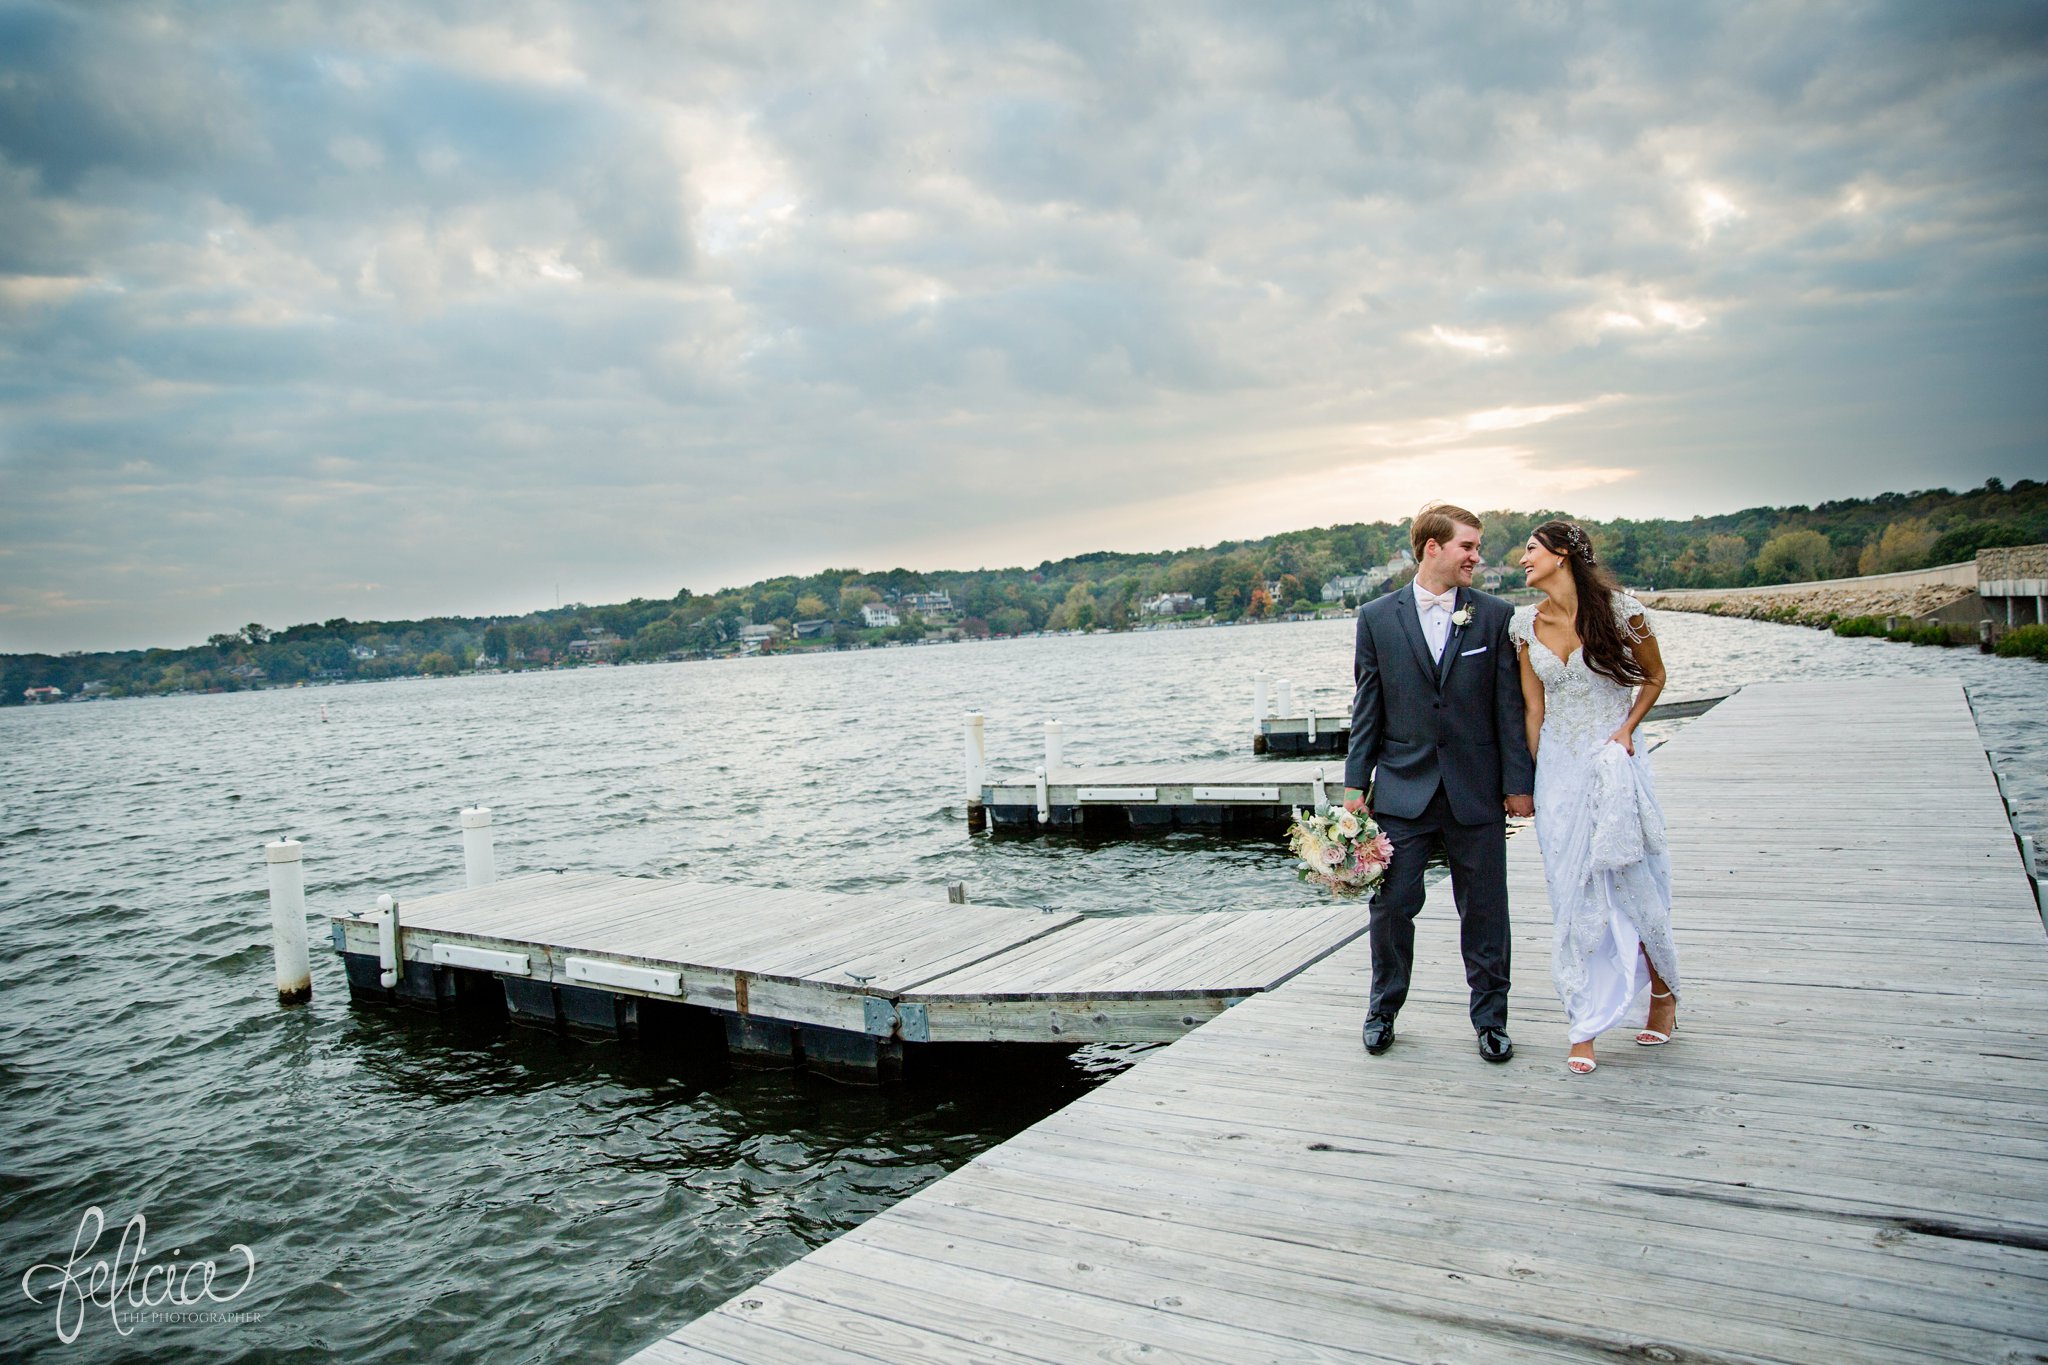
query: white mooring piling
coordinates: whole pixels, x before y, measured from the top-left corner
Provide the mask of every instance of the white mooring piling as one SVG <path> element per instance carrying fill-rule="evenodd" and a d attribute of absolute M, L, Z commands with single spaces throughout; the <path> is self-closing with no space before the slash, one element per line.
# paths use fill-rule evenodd
<path fill-rule="evenodd" d="M 1254 675 L 1254 688 L 1253 717 L 1255 725 L 1272 715 L 1269 703 L 1270 676 L 1267 672 L 1261 671 Z"/>
<path fill-rule="evenodd" d="M 265 846 L 269 878 L 277 989 L 281 1004 L 295 1004 L 310 1001 L 311 989 L 303 878 L 302 845 L 287 836 Z"/>
<path fill-rule="evenodd" d="M 979 832 L 986 827 L 986 811 L 982 801 L 982 791 L 986 776 L 985 739 L 985 718 L 982 713 L 971 712 L 966 715 L 964 728 L 968 823 L 970 832 Z"/>
<path fill-rule="evenodd" d="M 1044 721 L 1045 770 L 1049 774 L 1063 766 L 1063 728 L 1061 722 L 1054 720 Z"/>
<path fill-rule="evenodd" d="M 1276 687 L 1278 715 L 1283 718 L 1293 716 L 1292 689 L 1291 679 L 1282 678 L 1277 681 Z"/>
<path fill-rule="evenodd" d="M 399 905 L 391 895 L 379 895 L 377 905 L 379 965 L 380 969 L 380 985 L 385 989 L 395 989 L 399 979 Z"/>
<path fill-rule="evenodd" d="M 463 809 L 461 814 L 467 886 L 472 889 L 493 884 L 497 879 L 497 875 L 491 829 L 491 808 L 477 806 Z"/>

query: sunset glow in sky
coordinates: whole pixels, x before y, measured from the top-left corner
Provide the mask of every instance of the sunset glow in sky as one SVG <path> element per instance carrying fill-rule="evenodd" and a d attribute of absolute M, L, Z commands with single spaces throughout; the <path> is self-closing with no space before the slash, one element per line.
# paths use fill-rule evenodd
<path fill-rule="evenodd" d="M 2047 474 L 2048 8 L 2034 3 L 1118 5 L 5 3 L 0 4 L 0 650 L 184 645 L 245 623 L 491 612 L 702 589 L 821 566 L 976 568 L 1101 549 L 1167 549 L 1340 521 L 1405 517 L 1424 501 L 1670 516 Z"/>

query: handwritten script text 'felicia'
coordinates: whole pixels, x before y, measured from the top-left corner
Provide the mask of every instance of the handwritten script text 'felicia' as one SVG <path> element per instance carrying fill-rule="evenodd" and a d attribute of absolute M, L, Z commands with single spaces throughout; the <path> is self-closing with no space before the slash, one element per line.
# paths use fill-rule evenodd
<path fill-rule="evenodd" d="M 256 1259 L 250 1247 L 236 1242 L 229 1249 L 245 1258 L 244 1278 L 228 1293 L 216 1289 L 217 1264 L 210 1259 L 144 1266 L 146 1221 L 139 1211 L 128 1221 L 110 1263 L 105 1257 L 89 1260 L 105 1230 L 105 1216 L 98 1206 L 88 1208 L 80 1220 L 70 1260 L 65 1264 L 43 1263 L 31 1267 L 22 1278 L 22 1291 L 31 1301 L 41 1304 L 48 1289 L 55 1288 L 55 1323 L 60 1342 L 71 1344 L 81 1333 L 88 1303 L 106 1308 L 118 1334 L 129 1335 L 135 1314 L 164 1307 L 187 1308 L 204 1303 L 227 1304 L 240 1296 L 252 1283 Z M 121 1323 L 124 1308 L 132 1318 L 129 1327 Z M 54 1287 L 43 1276 L 55 1276 Z"/>

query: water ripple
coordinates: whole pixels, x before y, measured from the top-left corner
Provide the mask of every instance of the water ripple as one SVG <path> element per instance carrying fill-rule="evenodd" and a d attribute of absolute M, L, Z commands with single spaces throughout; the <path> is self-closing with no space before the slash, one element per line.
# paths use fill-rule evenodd
<path fill-rule="evenodd" d="M 152 1249 L 221 1258 L 239 1240 L 260 1258 L 247 1324 L 151 1324 L 118 1341 L 104 1320 L 88 1324 L 88 1357 L 615 1360 L 1002 1140 L 1146 1049 L 1093 1046 L 1053 1068 L 1020 1053 L 884 1090 L 853 1089 L 800 1073 L 711 1073 L 689 1060 L 487 1022 L 350 1006 L 339 963 L 316 937 L 313 1005 L 285 1012 L 273 1005 L 262 841 L 287 830 L 306 841 L 309 907 L 320 914 L 461 884 L 460 806 L 493 805 L 501 870 L 594 869 L 848 891 L 967 883 L 973 900 L 1116 914 L 1310 903 L 1272 844 L 1177 834 L 1127 844 L 965 837 L 959 717 L 982 710 L 997 770 L 1033 767 L 1043 719 L 1064 721 L 1068 756 L 1085 764 L 1246 752 L 1252 672 L 1291 676 L 1297 697 L 1336 711 L 1349 691 L 1349 626 L 1341 623 L 1139 635 L 261 693 L 0 712 L 0 1153 L 0 1268 L 60 1259 L 86 1206 L 148 1217 Z M 1753 623 L 1659 615 L 1676 691 L 1777 679 L 1892 674 L 1951 677 L 1969 686 L 1987 744 L 2037 835 L 2048 815 L 2048 667 Z M 48 1312 L 16 1296 L 0 1321 L 0 1359 L 62 1358 Z"/>

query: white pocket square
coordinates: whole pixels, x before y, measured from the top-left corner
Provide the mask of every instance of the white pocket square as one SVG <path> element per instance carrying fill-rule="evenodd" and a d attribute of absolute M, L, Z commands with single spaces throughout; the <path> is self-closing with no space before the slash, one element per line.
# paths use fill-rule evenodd
<path fill-rule="evenodd" d="M 1474 649 L 1462 651 L 1460 657 L 1464 657 L 1484 652 L 1487 650 L 1488 646 L 1481 646 Z"/>

